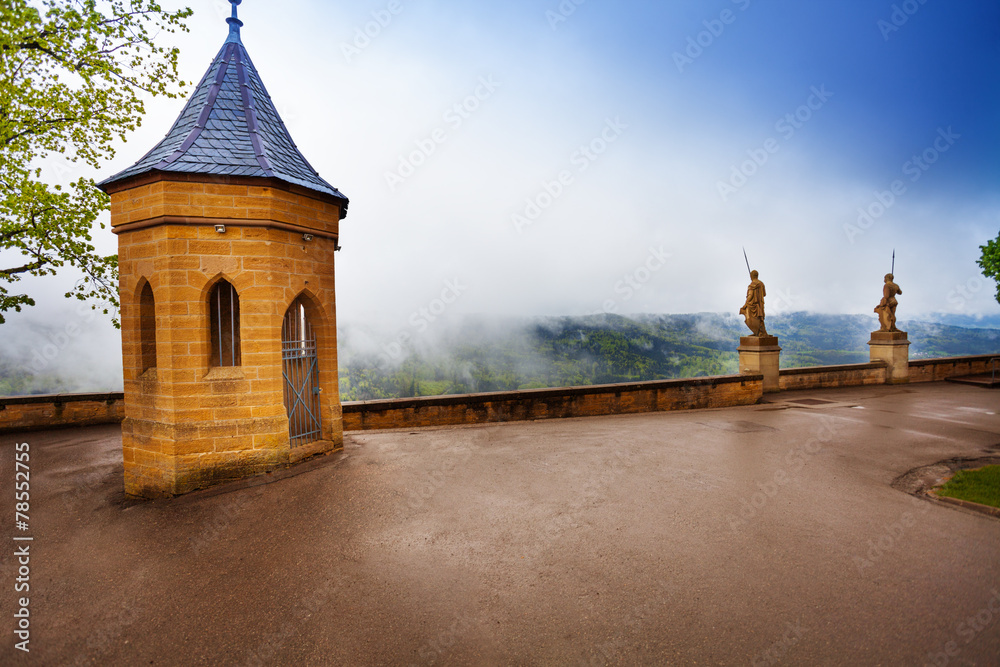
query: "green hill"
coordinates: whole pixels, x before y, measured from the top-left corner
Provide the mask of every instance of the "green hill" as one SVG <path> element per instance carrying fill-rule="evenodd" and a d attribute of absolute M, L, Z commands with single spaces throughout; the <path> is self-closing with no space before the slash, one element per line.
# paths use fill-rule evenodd
<path fill-rule="evenodd" d="M 347 323 L 340 328 L 340 383 L 343 400 L 357 400 L 599 384 L 737 373 L 737 345 L 746 328 L 738 315 L 703 314 L 521 318 L 470 317 L 448 324 L 440 322 L 423 334 L 412 330 L 390 334 Z M 869 333 L 878 326 L 874 316 L 795 313 L 768 318 L 768 332 L 781 337 L 783 367 L 860 363 L 867 362 Z M 1000 330 L 952 326 L 921 322 L 900 322 L 909 333 L 911 358 L 989 354 L 1000 354 Z M 65 368 L 52 363 L 37 374 L 26 361 L 0 351 L 0 395 L 10 395 L 107 390 L 94 385 L 93 374 L 70 376 Z M 34 339 L 45 340 L 46 331 L 37 331 Z"/>
<path fill-rule="evenodd" d="M 432 343 L 417 336 L 394 355 L 355 353 L 351 344 L 354 333 L 348 326 L 341 333 L 341 389 L 344 401 L 451 393 L 467 393 L 719 375 L 737 372 L 737 345 L 746 330 L 740 317 L 715 314 L 683 315 L 597 316 L 520 319 L 470 317 L 447 329 Z M 781 338 L 783 368 L 868 362 L 867 342 L 877 325 L 875 317 L 796 313 L 768 318 L 769 332 Z M 912 358 L 1000 353 L 1000 330 L 966 328 L 919 322 L 900 322 L 910 332 Z"/>

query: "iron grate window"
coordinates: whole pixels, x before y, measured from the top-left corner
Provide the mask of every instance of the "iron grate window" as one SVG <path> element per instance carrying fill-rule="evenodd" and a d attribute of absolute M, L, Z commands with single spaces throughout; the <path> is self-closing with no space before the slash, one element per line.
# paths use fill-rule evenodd
<path fill-rule="evenodd" d="M 232 367 L 241 365 L 240 311 L 239 298 L 235 289 L 228 281 L 222 280 L 211 289 L 208 306 L 210 314 L 210 365 L 214 367 Z"/>
<path fill-rule="evenodd" d="M 297 299 L 289 308 L 283 321 L 282 340 L 283 375 L 285 380 L 284 399 L 289 419 L 290 443 L 293 448 L 322 438 L 322 428 L 317 341 L 313 327 L 309 320 L 305 304 Z"/>

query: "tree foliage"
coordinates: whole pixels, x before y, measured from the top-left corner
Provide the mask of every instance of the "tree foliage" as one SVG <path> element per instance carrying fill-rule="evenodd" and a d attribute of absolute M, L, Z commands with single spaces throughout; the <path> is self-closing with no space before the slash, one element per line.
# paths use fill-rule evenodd
<path fill-rule="evenodd" d="M 746 329 L 742 319 L 733 315 L 672 315 L 602 316 L 483 321 L 471 318 L 440 328 L 433 340 L 413 338 L 410 343 L 394 348 L 383 346 L 380 353 L 352 344 L 355 327 L 341 324 L 339 367 L 341 399 L 347 401 L 589 385 L 734 374 L 739 372 L 737 345 Z M 782 368 L 865 363 L 870 359 L 867 345 L 876 318 L 868 315 L 827 315 L 812 313 L 773 315 L 772 332 L 782 339 Z M 905 323 L 912 341 L 911 359 L 996 354 L 998 347 L 998 331 L 910 321 Z M 385 339 L 386 334 L 364 329 L 363 339 Z"/>
<path fill-rule="evenodd" d="M 977 263 L 982 270 L 984 276 L 991 278 L 997 283 L 996 299 L 1000 303 L 1000 233 L 997 238 L 987 242 L 986 245 L 980 246 L 981 256 Z"/>
<path fill-rule="evenodd" d="M 178 50 L 153 43 L 161 32 L 187 31 L 183 21 L 191 15 L 190 8 L 169 13 L 152 0 L 5 0 L 0 6 L 0 253 L 0 324 L 5 312 L 36 304 L 29 295 L 10 290 L 25 276 L 54 275 L 60 267 L 70 266 L 80 270 L 84 276 L 66 296 L 82 300 L 97 299 L 105 313 L 117 308 L 117 256 L 97 255 L 91 234 L 99 215 L 108 208 L 108 199 L 91 178 L 80 178 L 66 187 L 44 183 L 45 159 L 57 153 L 95 168 L 114 155 L 114 145 L 139 126 L 145 112 L 144 97 L 159 95 L 176 97 L 175 88 L 184 86 L 177 73 Z"/>

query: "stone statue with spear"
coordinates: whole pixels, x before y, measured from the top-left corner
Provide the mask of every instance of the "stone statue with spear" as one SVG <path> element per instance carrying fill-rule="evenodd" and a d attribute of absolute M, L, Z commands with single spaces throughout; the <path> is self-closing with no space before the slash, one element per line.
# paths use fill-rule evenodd
<path fill-rule="evenodd" d="M 744 247 L 744 255 L 751 281 L 747 291 L 746 302 L 739 312 L 744 316 L 746 325 L 755 337 L 768 336 L 765 326 L 764 298 L 766 294 L 765 284 L 758 279 L 758 271 L 750 269 L 748 258 Z"/>
<path fill-rule="evenodd" d="M 892 272 L 886 275 L 884 279 L 883 296 L 878 305 L 874 308 L 874 312 L 879 315 L 880 328 L 880 332 L 898 332 L 896 325 L 896 310 L 898 302 L 895 297 L 902 294 L 902 290 L 894 281 L 894 273 L 895 251 L 893 249 L 892 264 Z"/>

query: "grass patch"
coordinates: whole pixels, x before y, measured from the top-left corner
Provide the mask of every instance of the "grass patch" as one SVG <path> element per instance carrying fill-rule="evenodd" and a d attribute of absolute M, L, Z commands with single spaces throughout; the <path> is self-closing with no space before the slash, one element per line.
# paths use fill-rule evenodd
<path fill-rule="evenodd" d="M 446 394 L 451 387 L 452 383 L 448 380 L 440 381 L 432 381 L 422 380 L 418 382 L 418 390 L 417 395 L 422 396 L 436 396 Z"/>
<path fill-rule="evenodd" d="M 990 506 L 1000 508 L 1000 465 L 992 465 L 974 470 L 959 470 L 951 480 L 935 492 L 941 496 L 946 496 Z"/>

